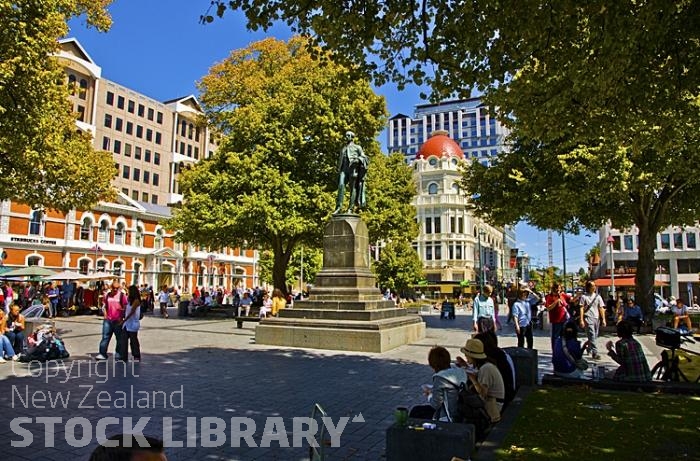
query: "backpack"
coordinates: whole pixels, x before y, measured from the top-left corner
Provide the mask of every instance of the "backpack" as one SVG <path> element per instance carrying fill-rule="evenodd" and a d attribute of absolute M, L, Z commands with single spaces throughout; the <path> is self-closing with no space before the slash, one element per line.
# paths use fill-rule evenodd
<path fill-rule="evenodd" d="M 475 441 L 483 441 L 491 425 L 491 418 L 486 410 L 485 403 L 481 396 L 474 392 L 464 382 L 457 386 L 459 391 L 458 395 L 457 414 L 453 421 L 457 423 L 472 424 L 475 426 Z"/>

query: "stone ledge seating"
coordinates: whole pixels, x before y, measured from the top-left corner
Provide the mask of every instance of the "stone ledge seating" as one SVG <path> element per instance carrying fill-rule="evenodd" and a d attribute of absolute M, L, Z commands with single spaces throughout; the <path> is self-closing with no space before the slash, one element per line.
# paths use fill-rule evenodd
<path fill-rule="evenodd" d="M 245 322 L 260 322 L 261 318 L 257 316 L 237 316 L 233 318 L 236 321 L 238 329 L 242 329 L 244 321 Z"/>

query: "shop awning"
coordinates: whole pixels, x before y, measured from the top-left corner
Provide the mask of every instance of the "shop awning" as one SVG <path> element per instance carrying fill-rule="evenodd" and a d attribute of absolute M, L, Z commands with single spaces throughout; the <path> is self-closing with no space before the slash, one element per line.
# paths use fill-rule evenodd
<path fill-rule="evenodd" d="M 620 275 L 622 276 L 615 276 L 614 281 L 615 287 L 634 287 L 636 283 L 636 276 Z M 593 280 L 595 281 L 597 287 L 612 287 L 612 279 L 609 277 L 604 277 Z M 670 283 L 656 279 L 654 282 L 654 286 L 669 286 Z"/>

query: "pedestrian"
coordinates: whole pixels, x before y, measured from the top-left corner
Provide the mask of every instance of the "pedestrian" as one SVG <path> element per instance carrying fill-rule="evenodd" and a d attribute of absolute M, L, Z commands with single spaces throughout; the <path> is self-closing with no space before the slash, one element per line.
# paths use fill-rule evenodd
<path fill-rule="evenodd" d="M 50 307 L 49 318 L 56 318 L 58 313 L 59 291 L 58 287 L 57 287 L 55 282 L 52 282 L 49 286 L 46 293 L 49 299 L 50 303 Z"/>
<path fill-rule="evenodd" d="M 114 278 L 110 290 L 105 297 L 102 309 L 103 313 L 102 338 L 99 345 L 99 353 L 96 357 L 97 360 L 107 360 L 107 352 L 112 335 L 116 337 L 115 359 L 120 360 L 122 336 L 121 332 L 124 315 L 128 300 L 126 296 L 120 289 L 120 284 L 118 280 Z"/>
<path fill-rule="evenodd" d="M 491 297 L 492 289 L 490 285 L 484 285 L 479 295 L 475 299 L 473 303 L 473 330 L 478 333 L 495 330 L 495 308 L 493 299 Z"/>
<path fill-rule="evenodd" d="M 553 351 L 554 349 L 555 341 L 561 334 L 563 328 L 567 320 L 568 314 L 567 310 L 568 302 L 565 293 L 562 292 L 560 284 L 556 282 L 552 284 L 550 292 L 545 298 L 545 306 L 548 312 L 550 324 L 551 324 L 551 345 Z"/>
<path fill-rule="evenodd" d="M 525 340 L 527 340 L 527 349 L 533 349 L 532 316 L 531 307 L 528 298 L 531 292 L 529 288 L 521 288 L 518 292 L 518 299 L 513 305 L 513 315 L 518 347 L 524 347 Z"/>
<path fill-rule="evenodd" d="M 141 300 L 140 293 L 136 285 L 131 285 L 128 289 L 128 296 L 127 303 L 123 325 L 122 334 L 121 349 L 120 354 L 123 361 L 128 361 L 128 348 L 130 346 L 133 359 L 140 363 L 141 357 L 140 345 L 138 337 L 138 332 L 140 328 L 141 310 Z"/>
<path fill-rule="evenodd" d="M 604 328 L 606 324 L 605 304 L 600 295 L 596 293 L 596 284 L 592 281 L 587 281 L 585 287 L 586 293 L 581 296 L 580 319 L 580 327 L 586 331 L 588 348 L 594 361 L 600 358 L 596 343 L 601 323 Z"/>
<path fill-rule="evenodd" d="M 163 285 L 158 297 L 160 308 L 160 313 L 162 317 L 167 319 L 169 316 L 167 310 L 168 301 L 170 296 L 168 292 L 167 285 Z"/>

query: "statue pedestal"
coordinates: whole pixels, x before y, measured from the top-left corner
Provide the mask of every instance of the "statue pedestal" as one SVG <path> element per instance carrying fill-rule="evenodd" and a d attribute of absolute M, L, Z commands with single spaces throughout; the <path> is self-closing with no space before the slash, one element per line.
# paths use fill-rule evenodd
<path fill-rule="evenodd" d="M 324 233 L 324 245 L 323 268 L 316 277 L 316 283 L 307 300 L 294 302 L 294 308 L 281 310 L 278 318 L 263 319 L 256 329 L 256 343 L 282 346 L 372 352 L 383 352 L 399 346 L 425 338 L 425 324 L 419 316 L 406 314 L 405 309 L 396 308 L 393 302 L 385 300 L 375 285 L 375 278 L 370 270 L 369 244 L 367 227 L 358 215 L 342 214 L 333 216 Z"/>

